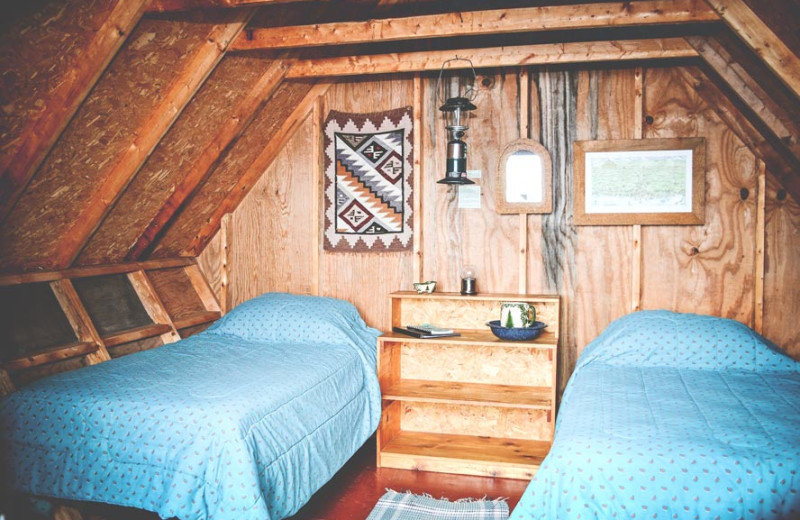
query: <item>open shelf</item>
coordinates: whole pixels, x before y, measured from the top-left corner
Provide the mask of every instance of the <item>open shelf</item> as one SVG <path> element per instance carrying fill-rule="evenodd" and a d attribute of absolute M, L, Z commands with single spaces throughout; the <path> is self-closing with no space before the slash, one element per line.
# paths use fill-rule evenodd
<path fill-rule="evenodd" d="M 382 399 L 386 400 L 409 401 L 448 404 L 471 405 L 488 405 L 500 407 L 507 407 L 550 410 L 552 406 L 551 394 L 553 390 L 549 387 L 537 387 L 425 380 L 401 380 L 383 391 Z"/>
<path fill-rule="evenodd" d="M 106 347 L 112 347 L 123 344 L 168 333 L 172 330 L 171 326 L 167 324 L 151 324 L 123 331 L 110 335 L 101 337 Z"/>
<path fill-rule="evenodd" d="M 96 352 L 99 348 L 98 344 L 94 342 L 77 342 L 69 344 L 51 348 L 21 357 L 4 361 L 0 365 L 0 369 L 5 370 L 20 370 L 75 357 L 82 356 Z"/>
<path fill-rule="evenodd" d="M 437 343 L 455 345 L 469 345 L 484 346 L 488 344 L 499 347 L 520 348 L 531 348 L 555 350 L 557 346 L 557 338 L 553 332 L 545 331 L 535 340 L 525 341 L 518 341 L 502 340 L 496 337 L 487 326 L 486 330 L 464 329 L 454 329 L 461 336 L 449 336 L 438 338 L 419 338 L 395 332 L 384 333 L 381 337 L 384 341 L 401 341 L 405 343 Z"/>
<path fill-rule="evenodd" d="M 379 455 L 381 466 L 428 471 L 450 472 L 482 476 L 505 478 L 531 478 L 551 448 L 550 440 L 530 440 L 486 437 L 406 431 L 400 431 L 383 446 Z"/>

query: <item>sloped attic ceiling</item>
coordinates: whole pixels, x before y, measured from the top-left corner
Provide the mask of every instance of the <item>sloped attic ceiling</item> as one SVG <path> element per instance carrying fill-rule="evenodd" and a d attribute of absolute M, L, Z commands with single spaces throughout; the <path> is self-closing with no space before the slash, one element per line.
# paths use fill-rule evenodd
<path fill-rule="evenodd" d="M 310 109 L 312 102 L 336 76 L 437 70 L 456 51 L 479 67 L 629 60 L 686 60 L 701 66 L 692 80 L 697 91 L 716 108 L 795 199 L 800 200 L 800 46 L 800 8 L 794 0 L 645 0 L 630 2 L 562 1 L 538 2 L 465 0 L 461 2 L 350 0 L 307 2 L 250 0 L 56 0 L 7 12 L 0 40 L 4 116 L 0 134 L 0 272 L 14 272 L 141 260 L 153 257 L 197 255 L 218 229 L 221 216 L 235 208 Z"/>

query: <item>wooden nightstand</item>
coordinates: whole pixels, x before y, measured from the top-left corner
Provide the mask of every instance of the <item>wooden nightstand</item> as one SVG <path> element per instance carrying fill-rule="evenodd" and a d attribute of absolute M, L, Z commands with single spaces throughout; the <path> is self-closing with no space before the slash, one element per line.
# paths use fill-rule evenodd
<path fill-rule="evenodd" d="M 510 478 L 530 479 L 550 449 L 555 418 L 556 356 L 559 334 L 559 296 L 546 295 L 490 294 L 463 296 L 457 293 L 418 294 L 414 292 L 392 293 L 392 326 L 426 323 L 457 329 L 461 336 L 430 339 L 420 339 L 392 332 L 378 338 L 378 372 L 382 393 L 383 411 L 377 437 L 377 466 Z M 505 301 L 523 301 L 533 303 L 537 311 L 537 319 L 549 324 L 544 333 L 534 341 L 501 341 L 493 335 L 485 322 L 500 318 L 500 304 Z"/>

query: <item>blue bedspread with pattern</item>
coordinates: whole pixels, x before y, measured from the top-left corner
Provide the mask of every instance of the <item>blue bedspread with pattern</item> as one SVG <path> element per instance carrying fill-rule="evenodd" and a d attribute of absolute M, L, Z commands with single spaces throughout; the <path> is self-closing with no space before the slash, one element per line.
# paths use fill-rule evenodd
<path fill-rule="evenodd" d="M 511 515 L 511 520 L 622 518 L 661 519 L 800 519 L 800 366 L 739 322 L 717 318 L 660 311 L 637 312 L 616 321 L 583 351 L 564 394 L 557 422 L 553 447 Z"/>
<path fill-rule="evenodd" d="M 377 331 L 366 326 L 353 305 L 336 299 L 280 294 L 268 294 L 244 303 L 204 332 L 177 343 L 44 379 L 21 389 L 0 402 L 0 450 L 3 480 L 16 490 L 35 495 L 111 503 L 154 511 L 164 518 L 231 520 L 263 520 L 284 518 L 296 512 L 376 430 L 380 414 L 380 396 L 375 367 Z"/>

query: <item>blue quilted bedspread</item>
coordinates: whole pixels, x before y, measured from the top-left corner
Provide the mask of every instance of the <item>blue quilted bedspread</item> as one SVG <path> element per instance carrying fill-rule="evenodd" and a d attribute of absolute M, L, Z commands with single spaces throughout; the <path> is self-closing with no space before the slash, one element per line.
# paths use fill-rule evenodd
<path fill-rule="evenodd" d="M 800 366 L 743 325 L 731 320 L 647 310 L 617 320 L 583 351 L 563 398 L 557 422 L 553 447 L 511 515 L 511 520 L 621 518 L 662 519 L 800 519 Z"/>
<path fill-rule="evenodd" d="M 154 511 L 165 518 L 230 520 L 269 520 L 291 515 L 338 470 L 376 429 L 380 414 L 380 393 L 375 371 L 376 331 L 367 327 L 351 304 L 338 300 L 270 293 L 243 304 L 205 332 L 170 345 L 44 379 L 19 390 L 0 402 L 0 449 L 3 481 L 17 490 L 34 495 L 111 503 Z"/>

